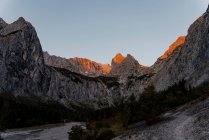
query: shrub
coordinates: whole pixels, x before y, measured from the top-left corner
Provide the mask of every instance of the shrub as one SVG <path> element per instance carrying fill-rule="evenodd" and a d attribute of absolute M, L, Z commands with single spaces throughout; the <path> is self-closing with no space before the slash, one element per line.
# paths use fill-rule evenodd
<path fill-rule="evenodd" d="M 112 139 L 115 135 L 114 135 L 113 131 L 108 129 L 109 130 L 106 130 L 102 132 L 97 136 L 96 140 L 108 140 Z"/>
<path fill-rule="evenodd" d="M 80 126 L 76 126 L 78 125 L 74 126 L 71 128 L 71 132 L 67 133 L 69 134 L 69 140 L 83 140 L 84 138 L 85 133 L 82 127 Z"/>

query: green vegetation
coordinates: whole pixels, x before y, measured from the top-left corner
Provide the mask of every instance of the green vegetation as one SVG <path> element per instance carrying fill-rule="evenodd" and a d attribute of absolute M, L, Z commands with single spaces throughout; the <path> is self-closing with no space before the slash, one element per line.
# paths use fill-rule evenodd
<path fill-rule="evenodd" d="M 0 94 L 0 130 L 3 129 L 25 127 L 45 124 L 66 122 L 67 121 L 83 121 L 87 122 L 86 130 L 78 126 L 73 127 L 71 132 L 69 134 L 69 139 L 72 140 L 76 139 L 79 140 L 108 140 L 126 130 L 129 125 L 140 121 L 145 120 L 149 126 L 160 121 L 160 114 L 173 109 L 200 97 L 208 97 L 209 93 L 209 83 L 204 84 L 200 87 L 190 90 L 186 90 L 184 82 L 180 82 L 179 84 L 171 87 L 167 90 L 159 93 L 155 92 L 154 87 L 148 87 L 140 97 L 138 101 L 134 95 L 133 95 L 126 101 L 115 107 L 110 108 L 106 108 L 99 110 L 95 110 L 73 106 L 74 111 L 68 109 L 59 103 L 55 101 L 51 100 L 45 100 L 40 97 L 32 96 L 14 96 L 13 94 L 5 92 Z"/>
<path fill-rule="evenodd" d="M 150 125 L 159 121 L 159 115 L 165 112 L 173 109 L 179 106 L 189 102 L 198 98 L 205 95 L 209 96 L 209 85 L 208 83 L 201 86 L 192 90 L 187 90 L 185 87 L 184 81 L 182 81 L 177 86 L 177 84 L 169 88 L 165 91 L 159 93 L 155 92 L 154 87 L 148 87 L 140 97 L 139 101 L 134 100 L 134 97 L 131 97 L 130 102 L 123 105 L 123 110 L 121 114 L 123 116 L 125 116 L 124 126 L 126 126 L 130 124 L 141 120 L 145 120 Z"/>
<path fill-rule="evenodd" d="M 89 136 L 93 140 L 97 140 L 99 134 L 100 135 L 104 136 L 108 135 L 112 136 L 117 135 L 121 133 L 126 130 L 129 125 L 133 123 L 145 120 L 148 125 L 152 125 L 160 121 L 160 115 L 165 112 L 176 108 L 182 105 L 199 98 L 200 97 L 203 99 L 209 96 L 209 83 L 204 84 L 197 88 L 191 90 L 187 90 L 185 87 L 184 81 L 169 88 L 165 91 L 159 93 L 155 92 L 154 87 L 149 87 L 145 89 L 144 93 L 140 96 L 139 101 L 132 95 L 127 102 L 123 103 L 118 106 L 114 108 L 109 108 L 104 111 L 98 112 L 94 112 L 92 117 L 89 121 L 86 130 L 82 129 L 82 134 L 77 130 L 72 130 L 72 133 L 76 132 L 77 140 L 79 135 L 85 136 Z M 85 137 L 82 137 L 81 140 L 89 140 Z M 69 140 L 74 140 L 71 136 Z M 107 140 L 112 138 L 107 138 Z"/>
<path fill-rule="evenodd" d="M 63 122 L 71 117 L 70 114 L 71 114 L 70 110 L 69 110 L 62 105 L 55 101 L 50 100 L 46 101 L 45 99 L 45 101 L 38 97 L 24 96 L 18 96 L 16 97 L 10 93 L 1 93 L 0 96 L 0 129 L 4 129 L 15 128 L 32 126 L 53 123 L 58 123 Z"/>
<path fill-rule="evenodd" d="M 5 140 L 1 137 L 0 135 L 0 140 Z"/>

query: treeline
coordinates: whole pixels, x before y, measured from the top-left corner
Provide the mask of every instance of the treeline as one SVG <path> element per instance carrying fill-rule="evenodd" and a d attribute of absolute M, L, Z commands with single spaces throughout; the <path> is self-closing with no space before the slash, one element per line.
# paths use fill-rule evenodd
<path fill-rule="evenodd" d="M 81 110 L 77 109 L 79 113 L 78 114 L 83 117 L 80 117 L 81 121 L 84 117 L 86 120 L 84 121 L 97 121 L 103 119 L 110 118 L 117 115 L 118 116 L 123 120 L 123 123 L 124 127 L 130 124 L 138 121 L 145 120 L 148 124 L 158 120 L 158 116 L 163 113 L 167 111 L 189 102 L 200 97 L 204 95 L 209 95 L 209 83 L 206 83 L 199 87 L 189 90 L 185 87 L 185 83 L 186 82 L 182 81 L 177 84 L 176 84 L 164 91 L 160 92 L 156 92 L 154 87 L 152 86 L 147 87 L 143 93 L 141 94 L 139 99 L 137 100 L 135 96 L 131 95 L 128 100 L 115 107 L 107 108 L 99 110 Z"/>
<path fill-rule="evenodd" d="M 187 103 L 200 97 L 206 98 L 209 94 L 209 83 L 206 83 L 199 87 L 189 90 L 185 87 L 185 82 L 183 81 L 178 84 L 176 84 L 165 91 L 158 93 L 155 91 L 154 87 L 151 86 L 146 89 L 137 101 L 133 94 L 126 103 L 125 102 L 114 108 L 108 108 L 104 111 L 99 112 L 95 113 L 91 121 L 88 122 L 87 129 L 85 130 L 80 127 L 74 127 L 69 135 L 69 140 L 89 140 L 87 139 L 97 140 L 97 136 L 103 135 L 102 136 L 101 140 L 103 139 L 107 140 L 120 133 L 122 133 L 117 130 L 121 131 L 125 130 L 127 126 L 133 123 L 145 120 L 148 125 L 151 125 L 160 121 L 160 114 L 173 109 Z"/>
<path fill-rule="evenodd" d="M 147 123 L 151 123 L 153 121 L 157 121 L 159 115 L 169 110 L 173 109 L 177 107 L 200 97 L 204 95 L 209 95 L 209 83 L 206 83 L 199 87 L 191 90 L 189 90 L 185 87 L 185 83 L 186 82 L 182 81 L 170 87 L 165 91 L 161 92 L 156 92 L 153 86 L 151 86 L 145 89 L 138 100 L 136 98 L 134 95 L 130 96 L 128 100 L 125 102 L 123 102 L 119 105 L 114 107 L 106 108 L 98 110 L 92 110 L 77 108 L 77 115 L 76 115 L 78 120 L 82 120 L 87 122 L 90 121 L 97 121 L 103 119 L 110 118 L 117 115 L 121 116 L 123 120 L 124 126 L 126 126 L 130 124 L 141 120 L 145 120 Z"/>
<path fill-rule="evenodd" d="M 58 123 L 63 122 L 67 120 L 72 117 L 71 116 L 72 114 L 70 110 L 64 107 L 64 106 L 57 102 L 52 100 L 45 100 L 45 101 L 39 97 L 31 96 L 14 96 L 13 94 L 6 92 L 3 93 L 0 93 L 0 129 L 18 128 L 23 127 L 53 123 Z"/>
<path fill-rule="evenodd" d="M 116 111 L 117 108 L 106 108 L 98 110 L 96 110 L 85 108 L 74 106 L 72 107 L 73 109 L 66 108 L 63 104 L 60 104 L 59 102 L 52 100 L 46 100 L 45 98 L 34 96 L 14 96 L 12 93 L 8 92 L 2 92 L 4 93 L 0 93 L 0 130 L 14 128 L 18 128 L 27 127 L 46 124 L 59 123 L 67 122 L 72 121 L 78 121 L 87 122 L 93 120 L 99 120 L 103 118 L 108 118 L 112 116 L 113 116 Z"/>
<path fill-rule="evenodd" d="M 209 83 L 206 83 L 199 87 L 191 90 L 189 90 L 185 87 L 185 83 L 186 82 L 182 81 L 175 85 L 171 87 L 170 87 L 165 91 L 157 93 L 154 88 L 155 87 L 149 86 L 151 87 L 146 88 L 142 95 L 140 96 L 139 100 L 135 100 L 135 96 L 131 96 L 129 100 L 130 102 L 122 105 L 121 115 L 124 116 L 124 126 L 126 126 L 130 124 L 141 120 L 145 120 L 150 125 L 159 121 L 160 118 L 158 116 L 163 113 L 165 112 L 173 109 L 187 103 L 200 97 L 204 95 L 209 95 Z"/>
<path fill-rule="evenodd" d="M 101 139 L 101 137 L 106 138 L 109 136 L 113 136 L 124 129 L 129 125 L 133 123 L 139 121 L 144 120 L 150 125 L 159 121 L 160 120 L 159 115 L 167 111 L 175 108 L 186 103 L 204 95 L 209 95 L 209 83 L 204 84 L 200 87 L 190 90 L 185 89 L 185 82 L 183 81 L 171 87 L 167 90 L 159 93 L 155 92 L 154 87 L 148 87 L 140 97 L 138 101 L 133 95 L 132 95 L 127 102 L 124 102 L 119 105 L 115 107 L 108 108 L 97 110 L 82 108 L 74 106 L 74 110 L 70 110 L 61 104 L 55 101 L 51 100 L 45 100 L 40 97 L 32 96 L 15 96 L 11 93 L 5 92 L 0 94 L 0 129 L 16 128 L 32 126 L 53 123 L 58 123 L 70 121 L 83 121 L 87 122 L 87 130 L 83 131 L 85 133 L 85 137 L 87 136 Z M 73 137 L 77 137 L 73 134 L 80 134 L 72 131 Z M 76 128 L 75 130 L 80 130 L 80 128 Z"/>

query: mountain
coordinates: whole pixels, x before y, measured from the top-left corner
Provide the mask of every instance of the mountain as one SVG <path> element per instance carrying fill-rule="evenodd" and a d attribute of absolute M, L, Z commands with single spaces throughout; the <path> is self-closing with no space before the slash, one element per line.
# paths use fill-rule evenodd
<path fill-rule="evenodd" d="M 140 75 L 133 77 L 129 80 L 129 84 L 127 86 L 128 92 L 135 92 L 142 93 L 144 89 L 148 86 L 153 85 L 157 91 L 161 91 L 165 90 L 174 85 L 182 81 L 185 81 L 185 85 L 188 89 L 193 88 L 199 86 L 205 82 L 209 81 L 209 69 L 208 64 L 209 52 L 208 45 L 209 47 L 208 40 L 208 34 L 207 30 L 209 30 L 208 22 L 209 22 L 208 18 L 209 16 L 209 11 L 209 10 L 205 13 L 192 24 L 188 30 L 188 35 L 179 37 L 169 48 L 149 69 L 140 76 Z"/>
<path fill-rule="evenodd" d="M 67 59 L 55 56 L 51 56 L 47 52 L 43 52 L 42 48 L 34 27 L 22 17 L 10 24 L 8 24 L 0 18 L 0 88 L 0 92 L 7 91 L 11 92 L 16 95 L 28 95 L 43 96 L 43 98 L 50 98 L 60 102 L 69 107 L 73 105 L 97 109 L 112 106 L 121 101 L 122 98 L 127 97 L 133 94 L 138 96 L 143 92 L 146 87 L 153 85 L 157 91 L 165 90 L 171 86 L 185 80 L 185 86 L 188 88 L 196 87 L 209 80 L 209 41 L 208 43 L 209 37 L 208 33 L 209 27 L 209 10 L 208 10 L 190 26 L 187 37 L 182 36 L 178 38 L 161 57 L 157 60 L 155 64 L 150 67 L 146 67 L 138 63 L 138 62 L 134 57 L 129 54 L 125 57 L 121 54 L 117 54 L 112 60 L 111 66 L 102 64 L 83 58 L 75 58 Z"/>
<path fill-rule="evenodd" d="M 117 81 L 117 78 L 100 77 L 90 77 L 70 71 L 65 68 L 51 66 L 45 65 L 44 57 L 41 45 L 36 33 L 35 28 L 22 17 L 13 23 L 7 25 L 1 18 L 2 27 L 0 30 L 0 79 L 1 82 L 0 87 L 0 92 L 6 92 L 4 91 L 12 92 L 14 95 L 43 96 L 43 98 L 50 98 L 60 102 L 68 106 L 73 104 L 81 106 L 86 106 L 90 108 L 101 108 L 107 106 L 113 105 L 113 96 L 120 96 L 120 85 Z M 63 60 L 64 63 L 67 60 Z"/>
<path fill-rule="evenodd" d="M 14 92 L 19 95 L 28 94 L 34 94 L 39 95 L 43 94 L 46 89 L 45 86 L 46 82 L 45 71 L 44 61 L 42 53 L 42 49 L 34 27 L 30 23 L 26 21 L 22 18 L 20 18 L 12 24 L 6 24 L 1 18 L 0 41 L 0 80 L 1 82 L 0 87 L 0 91 L 10 91 Z"/>
<path fill-rule="evenodd" d="M 1 29 L 8 25 L 1 17 L 0 20 L 0 29 Z"/>
<path fill-rule="evenodd" d="M 127 78 L 129 76 L 134 75 L 138 75 L 143 71 L 147 68 L 146 67 L 142 65 L 140 65 L 136 59 L 132 56 L 129 53 L 125 58 L 122 54 L 118 53 L 120 54 L 116 54 L 116 56 L 112 59 L 112 63 L 111 64 L 112 68 L 109 74 L 109 75 L 118 77 L 123 78 Z"/>
<path fill-rule="evenodd" d="M 157 91 L 159 91 L 167 89 L 168 87 L 180 82 L 181 81 L 185 81 L 185 85 L 187 88 L 191 88 L 196 87 L 200 85 L 209 80 L 209 41 L 208 43 L 209 37 L 209 32 L 208 34 L 209 26 L 209 9 L 191 25 L 188 30 L 188 34 L 186 37 L 185 41 L 181 46 L 176 49 L 154 78 L 153 83 L 154 84 Z"/>
<path fill-rule="evenodd" d="M 160 57 L 157 60 L 151 67 L 151 68 L 154 73 L 158 73 L 158 71 L 162 69 L 164 66 L 165 65 L 167 64 L 168 60 L 172 58 L 174 56 L 175 56 L 176 51 L 179 49 L 180 46 L 181 48 L 184 43 L 186 38 L 186 36 L 181 36 L 179 37 L 178 37 L 176 41 L 169 46 L 168 50 L 166 50 L 164 54 Z"/>
<path fill-rule="evenodd" d="M 184 44 L 186 37 L 187 36 L 180 36 L 173 44 L 169 46 L 169 49 L 159 58 L 165 60 L 166 59 L 179 47 L 183 44 Z"/>
<path fill-rule="evenodd" d="M 116 54 L 114 58 L 112 60 L 111 66 L 113 67 L 120 64 L 124 61 L 125 58 L 121 53 L 117 53 L 119 54 Z"/>
<path fill-rule="evenodd" d="M 62 68 L 64 68 L 71 71 L 85 75 L 90 76 L 95 76 L 104 75 L 108 74 L 111 69 L 111 66 L 107 64 L 101 64 L 90 60 L 85 58 L 79 58 L 77 57 L 68 59 L 52 55 L 51 54 L 50 56 L 48 52 L 44 52 L 44 58 L 46 65 Z"/>
<path fill-rule="evenodd" d="M 107 64 L 101 64 L 90 60 L 85 58 L 80 58 L 77 57 L 69 59 L 71 60 L 73 64 L 77 65 L 81 65 L 84 73 L 89 74 L 104 75 L 108 74 L 110 72 L 111 68 L 111 66 Z"/>

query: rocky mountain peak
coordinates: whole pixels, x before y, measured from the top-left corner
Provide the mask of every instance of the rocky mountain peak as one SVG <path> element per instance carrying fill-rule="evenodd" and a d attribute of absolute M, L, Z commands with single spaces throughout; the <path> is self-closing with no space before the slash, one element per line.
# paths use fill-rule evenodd
<path fill-rule="evenodd" d="M 166 59 L 172 54 L 174 50 L 181 46 L 183 44 L 184 44 L 186 37 L 187 36 L 180 36 L 174 43 L 170 45 L 168 50 L 159 58 L 164 59 Z"/>
<path fill-rule="evenodd" d="M 125 57 L 120 54 L 117 54 L 116 57 L 113 58 L 112 64 L 112 68 L 110 72 L 110 75 L 114 76 L 118 76 L 124 78 L 126 78 L 131 75 L 138 73 L 140 73 L 140 70 L 141 72 L 143 66 L 139 64 L 137 60 L 131 55 L 129 54 Z M 118 61 L 121 63 L 117 63 L 115 62 L 119 62 L 115 60 L 121 60 L 123 61 Z"/>
<path fill-rule="evenodd" d="M 103 64 L 92 61 L 86 58 L 79 58 L 77 57 L 68 59 L 52 55 L 51 54 L 50 56 L 48 52 L 44 52 L 44 58 L 45 62 L 47 65 L 56 67 L 60 68 L 64 68 L 71 71 L 82 74 L 90 76 L 93 76 L 104 75 L 109 73 L 111 69 L 111 66 L 108 64 Z"/>
<path fill-rule="evenodd" d="M 12 23 L 7 25 L 8 26 L 3 26 L 5 27 L 1 29 L 0 34 L 3 36 L 10 35 L 8 34 L 14 33 L 20 30 L 21 30 L 27 26 L 30 28 L 33 28 L 33 26 L 22 17 L 20 17 L 20 19 L 19 17 L 17 21 L 16 19 L 16 21 Z"/>
<path fill-rule="evenodd" d="M 1 17 L 0 19 L 0 30 L 8 25 Z"/>
<path fill-rule="evenodd" d="M 206 11 L 208 14 L 209 12 L 209 4 L 208 7 Z"/>
<path fill-rule="evenodd" d="M 207 9 L 207 12 L 203 14 L 204 15 L 200 17 L 189 27 L 188 32 L 188 34 L 184 43 L 181 46 L 183 47 L 178 47 L 177 51 L 174 51 L 174 53 L 171 58 L 167 61 L 165 63 L 158 73 L 157 74 L 155 79 L 154 82 L 156 90 L 159 91 L 165 90 L 170 86 L 177 84 L 181 81 L 185 81 L 185 86 L 189 88 L 191 88 L 196 87 L 209 80 L 209 47 L 209 41 L 208 43 L 209 37 L 209 14 Z"/>
<path fill-rule="evenodd" d="M 127 55 L 124 60 L 125 61 L 133 61 L 138 63 L 138 62 L 131 54 L 127 54 Z"/>
<path fill-rule="evenodd" d="M 26 21 L 23 17 L 19 17 L 17 21 L 20 22 L 26 22 Z"/>
<path fill-rule="evenodd" d="M 34 27 L 22 18 L 19 18 L 18 20 L 6 26 L 0 30 L 0 74 L 1 72 L 0 79 L 1 83 L 0 87 L 0 91 L 6 90 L 13 91 L 17 94 L 22 94 L 27 93 L 27 94 L 36 92 L 38 94 L 43 92 L 43 88 L 39 85 L 42 85 L 44 81 L 44 63 L 43 59 L 42 48 L 38 38 Z M 0 21 L 5 24 L 3 20 Z"/>
<path fill-rule="evenodd" d="M 114 58 L 112 60 L 112 65 L 119 64 L 121 64 L 125 58 L 121 53 L 117 53 L 119 54 L 116 54 Z"/>
<path fill-rule="evenodd" d="M 69 59 L 76 65 L 81 65 L 81 69 L 83 69 L 84 73 L 94 74 L 99 75 L 97 74 L 101 75 L 99 74 L 105 74 L 109 73 L 110 69 L 111 71 L 111 66 L 107 64 L 101 64 L 94 61 L 92 61 L 86 58 L 80 58 L 77 57 Z"/>

